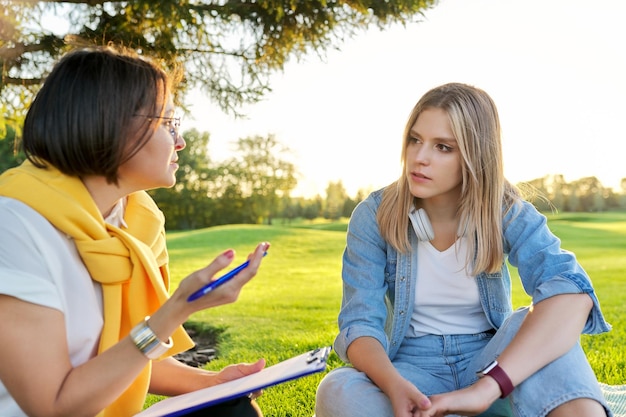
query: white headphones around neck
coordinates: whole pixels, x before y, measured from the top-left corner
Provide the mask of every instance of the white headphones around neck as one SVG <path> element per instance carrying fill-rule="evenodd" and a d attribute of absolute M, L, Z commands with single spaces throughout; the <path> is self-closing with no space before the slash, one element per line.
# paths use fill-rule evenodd
<path fill-rule="evenodd" d="M 409 213 L 409 217 L 412 224 L 415 232 L 417 236 L 420 241 L 430 241 L 434 239 L 434 232 L 426 211 L 422 208 L 416 209 L 412 208 Z"/>
<path fill-rule="evenodd" d="M 422 208 L 416 209 L 412 208 L 409 213 L 409 218 L 412 224 L 414 230 L 417 236 L 420 241 L 430 241 L 434 239 L 434 231 L 431 224 L 426 211 Z M 460 223 L 457 232 L 457 237 L 461 237 L 465 235 L 466 228 L 461 228 Z"/>

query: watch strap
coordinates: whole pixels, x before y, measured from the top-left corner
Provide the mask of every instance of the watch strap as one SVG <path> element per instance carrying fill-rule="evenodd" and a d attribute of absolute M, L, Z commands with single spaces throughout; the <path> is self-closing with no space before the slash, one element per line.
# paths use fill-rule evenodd
<path fill-rule="evenodd" d="M 485 369 L 487 370 L 483 374 L 492 377 L 496 381 L 499 386 L 501 390 L 501 394 L 500 398 L 505 398 L 514 390 L 514 386 L 508 375 L 506 373 L 499 365 L 497 361 L 495 361 Z"/>

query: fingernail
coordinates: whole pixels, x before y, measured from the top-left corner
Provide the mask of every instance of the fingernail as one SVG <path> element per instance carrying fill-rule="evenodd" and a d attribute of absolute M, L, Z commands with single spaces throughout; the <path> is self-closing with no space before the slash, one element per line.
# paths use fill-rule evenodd
<path fill-rule="evenodd" d="M 222 255 L 230 259 L 232 259 L 234 256 L 234 251 L 233 249 L 229 249 L 224 252 L 223 253 Z"/>

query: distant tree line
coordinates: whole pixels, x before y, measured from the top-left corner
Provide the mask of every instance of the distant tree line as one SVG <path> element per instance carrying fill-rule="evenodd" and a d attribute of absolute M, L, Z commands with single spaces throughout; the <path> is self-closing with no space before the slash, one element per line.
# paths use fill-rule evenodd
<path fill-rule="evenodd" d="M 185 150 L 179 153 L 179 167 L 176 186 L 169 189 L 157 189 L 150 192 L 166 215 L 166 227 L 171 230 L 193 229 L 226 224 L 271 224 L 277 219 L 284 223 L 298 218 L 313 219 L 322 217 L 332 219 L 349 216 L 355 206 L 362 197 L 360 192 L 355 199 L 349 197 L 341 181 L 328 183 L 325 198 L 318 196 L 313 198 L 291 197 L 291 193 L 297 186 L 297 168 L 289 159 L 290 149 L 278 142 L 273 135 L 248 137 L 236 141 L 233 157 L 224 161 L 212 161 L 208 152 L 209 134 L 192 129 L 183 133 L 187 143 Z"/>
<path fill-rule="evenodd" d="M 619 192 L 607 187 L 603 186 L 599 179 L 593 176 L 581 178 L 571 182 L 566 182 L 563 175 L 547 175 L 518 185 L 530 200 L 540 211 L 579 212 L 597 212 L 626 209 L 626 178 L 621 179 Z"/>
<path fill-rule="evenodd" d="M 149 191 L 166 216 L 166 227 L 170 230 L 195 229 L 226 224 L 271 224 L 277 220 L 284 223 L 297 219 L 310 219 L 323 218 L 334 220 L 350 216 L 356 205 L 367 196 L 369 191 L 360 189 L 355 196 L 349 196 L 341 180 L 328 183 L 325 196 L 303 197 L 292 197 L 291 193 L 297 186 L 298 169 L 289 158 L 290 150 L 272 135 L 243 138 L 235 142 L 234 156 L 224 161 L 213 161 L 208 151 L 209 133 L 193 129 L 183 133 L 188 145 L 179 155 L 176 186 L 169 189 L 158 189 Z M 527 182 L 518 184 L 528 199 L 541 211 L 582 212 L 617 210 L 626 210 L 626 177 L 621 182 L 621 193 L 605 187 L 596 177 L 586 177 L 567 183 L 562 175 L 549 175 Z M 0 136 L 0 172 L 17 165 L 24 160 L 24 154 L 14 150 L 15 133 L 8 125 L 4 137 Z"/>

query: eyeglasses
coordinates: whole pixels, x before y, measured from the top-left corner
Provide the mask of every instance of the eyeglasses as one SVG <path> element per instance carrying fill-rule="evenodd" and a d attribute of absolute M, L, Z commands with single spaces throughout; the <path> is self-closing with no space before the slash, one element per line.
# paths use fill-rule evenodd
<path fill-rule="evenodd" d="M 174 141 L 174 145 L 176 145 L 179 135 L 179 131 L 181 119 L 180 117 L 170 117 L 160 116 L 138 115 L 134 116 L 140 117 L 144 117 L 150 119 L 160 119 L 164 121 L 163 123 L 169 128 L 169 131 Z"/>

